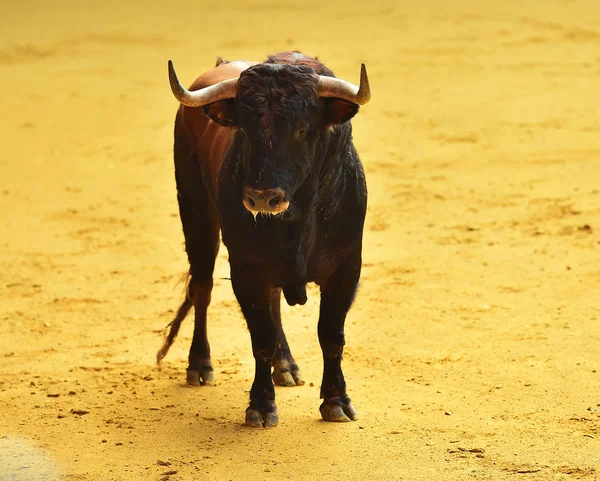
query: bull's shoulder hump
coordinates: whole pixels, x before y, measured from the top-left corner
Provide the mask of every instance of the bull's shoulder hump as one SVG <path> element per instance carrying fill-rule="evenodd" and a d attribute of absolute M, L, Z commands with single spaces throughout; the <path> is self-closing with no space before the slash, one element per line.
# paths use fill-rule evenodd
<path fill-rule="evenodd" d="M 224 63 L 202 74 L 194 81 L 189 90 L 197 90 L 221 82 L 221 81 L 237 77 L 245 70 L 250 67 L 259 63 L 259 62 L 240 60 Z"/>

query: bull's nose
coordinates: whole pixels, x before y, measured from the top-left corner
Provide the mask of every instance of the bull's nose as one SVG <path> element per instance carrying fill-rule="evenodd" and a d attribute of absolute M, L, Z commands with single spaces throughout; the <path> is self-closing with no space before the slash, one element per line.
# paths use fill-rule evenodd
<path fill-rule="evenodd" d="M 261 190 L 249 188 L 246 188 L 244 192 L 244 204 L 246 209 L 254 213 L 262 212 L 263 213 L 276 214 L 284 211 L 289 207 L 289 202 L 285 201 L 285 192 L 281 189 L 273 189 Z"/>

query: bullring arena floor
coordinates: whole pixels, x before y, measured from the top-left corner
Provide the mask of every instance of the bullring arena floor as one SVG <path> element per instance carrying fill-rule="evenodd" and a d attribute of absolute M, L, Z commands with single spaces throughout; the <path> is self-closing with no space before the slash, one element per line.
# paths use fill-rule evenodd
<path fill-rule="evenodd" d="M 98 1 L 0 1 L 0 132 L 0 480 L 8 480 L 341 480 L 596 480 L 600 468 L 600 2 L 589 0 L 508 1 L 334 2 L 182 2 Z M 215 56 L 261 60 L 269 53 L 296 48 L 319 57 L 341 77 L 357 83 L 361 60 L 369 69 L 374 98 L 354 120 L 355 142 L 365 164 L 370 192 L 361 289 L 348 319 L 344 366 L 351 397 L 362 419 L 348 424 L 324 424 L 317 413 L 322 362 L 316 332 L 318 290 L 311 286 L 308 304 L 302 309 L 284 307 L 284 326 L 308 384 L 299 388 L 277 388 L 281 425 L 273 430 L 253 430 L 241 426 L 254 367 L 248 333 L 230 288 L 225 248 L 219 255 L 209 330 L 217 378 L 216 386 L 184 387 L 186 360 L 193 324 L 189 319 L 160 372 L 153 363 L 161 332 L 182 299 L 186 260 L 176 202 L 171 155 L 173 118 L 177 105 L 167 85 L 167 59 L 172 58 L 185 84 L 214 64 Z"/>

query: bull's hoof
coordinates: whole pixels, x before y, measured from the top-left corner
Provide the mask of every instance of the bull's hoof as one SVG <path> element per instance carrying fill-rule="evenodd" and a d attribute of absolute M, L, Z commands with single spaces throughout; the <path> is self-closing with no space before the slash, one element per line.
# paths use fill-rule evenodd
<path fill-rule="evenodd" d="M 274 402 L 269 402 L 263 409 L 256 409 L 252 407 L 248 407 L 246 411 L 245 421 L 245 425 L 250 427 L 261 428 L 259 427 L 269 428 L 277 426 L 279 421 L 277 408 Z"/>
<path fill-rule="evenodd" d="M 320 408 L 320 412 L 323 420 L 330 422 L 345 422 L 358 420 L 358 415 L 351 403 L 350 398 L 346 395 L 329 398 L 325 398 Z"/>
<path fill-rule="evenodd" d="M 287 387 L 300 386 L 305 384 L 298 366 L 294 363 L 290 363 L 286 360 L 279 360 L 274 363 L 273 368 L 272 378 L 275 385 Z"/>
<path fill-rule="evenodd" d="M 187 384 L 191 386 L 199 386 L 209 384 L 214 381 L 214 371 L 212 366 L 202 366 L 200 370 L 187 369 L 186 378 Z"/>

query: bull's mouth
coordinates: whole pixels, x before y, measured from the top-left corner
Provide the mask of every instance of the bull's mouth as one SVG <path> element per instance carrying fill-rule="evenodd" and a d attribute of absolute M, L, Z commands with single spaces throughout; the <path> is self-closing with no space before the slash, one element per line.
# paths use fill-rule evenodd
<path fill-rule="evenodd" d="M 244 190 L 243 204 L 246 209 L 256 218 L 258 214 L 273 216 L 284 213 L 288 209 L 290 202 L 286 200 L 285 192 L 280 188 L 260 190 L 246 187 Z"/>

